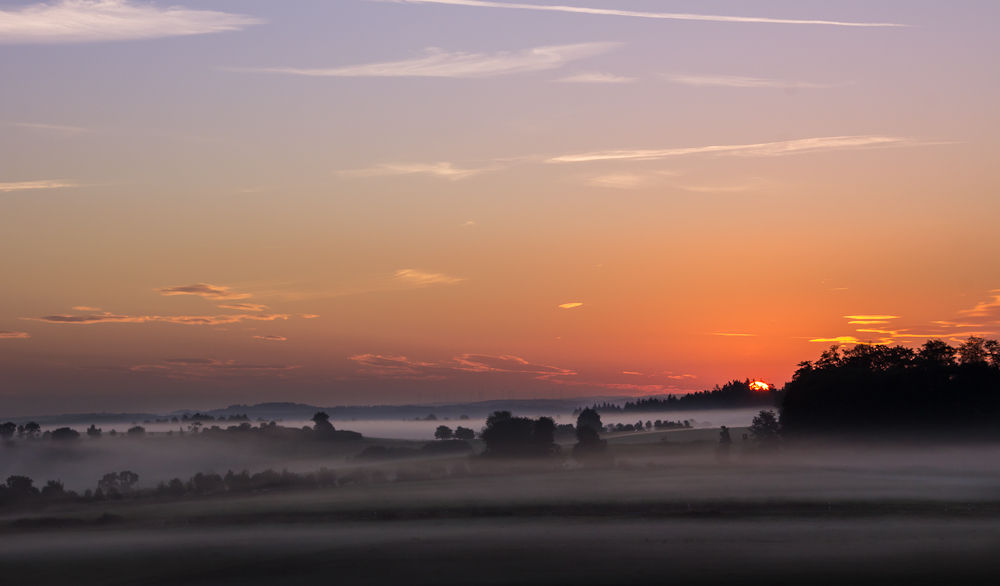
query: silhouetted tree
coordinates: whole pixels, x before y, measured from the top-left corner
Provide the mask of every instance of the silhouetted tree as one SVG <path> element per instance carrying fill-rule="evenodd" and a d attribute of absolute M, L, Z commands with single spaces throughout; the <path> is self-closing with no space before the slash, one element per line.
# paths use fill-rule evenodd
<path fill-rule="evenodd" d="M 727 426 L 720 426 L 719 445 L 728 447 L 732 445 L 733 441 L 731 437 L 730 432 Z"/>
<path fill-rule="evenodd" d="M 56 497 L 65 495 L 65 491 L 63 483 L 57 480 L 49 480 L 41 490 L 41 495 L 48 497 Z"/>
<path fill-rule="evenodd" d="M 23 430 L 19 427 L 19 436 L 23 434 L 27 439 L 35 439 L 40 433 L 40 425 L 35 422 L 29 422 L 23 426 Z"/>
<path fill-rule="evenodd" d="M 132 427 L 127 430 L 127 435 L 131 437 L 141 437 L 145 435 L 146 431 L 144 427 L 136 425 Z"/>
<path fill-rule="evenodd" d="M 555 423 L 551 418 L 542 417 L 537 420 L 523 417 L 515 417 L 508 411 L 496 411 L 487 418 L 486 425 L 480 436 L 487 445 L 482 455 L 488 457 L 532 457 L 551 456 L 557 452 L 558 447 L 554 442 Z"/>
<path fill-rule="evenodd" d="M 139 475 L 128 470 L 119 472 L 118 477 L 118 486 L 122 492 L 129 492 L 139 479 Z"/>
<path fill-rule="evenodd" d="M 72 441 L 80 438 L 80 433 L 68 427 L 64 427 L 62 428 L 58 428 L 52 431 L 51 438 L 54 441 Z"/>
<path fill-rule="evenodd" d="M 434 434 L 435 439 L 446 440 L 450 440 L 453 436 L 453 432 L 451 428 L 442 424 L 441 426 L 438 426 Z"/>
<path fill-rule="evenodd" d="M 898 438 L 902 434 L 925 434 L 934 433 L 1000 436 L 1000 360 L 993 358 L 998 345 L 995 340 L 971 337 L 957 349 L 940 340 L 929 340 L 917 351 L 897 346 L 859 344 L 845 351 L 833 346 L 814 363 L 803 362 L 787 385 L 781 408 L 782 433 L 789 438 L 798 435 L 856 433 Z"/>
<path fill-rule="evenodd" d="M 17 475 L 11 475 L 6 480 L 5 484 L 7 489 L 12 495 L 25 497 L 40 493 L 33 485 L 33 481 L 30 477 Z"/>
<path fill-rule="evenodd" d="M 578 460 L 591 460 L 603 456 L 607 451 L 607 441 L 601 438 L 596 430 L 592 427 L 588 425 L 578 425 L 576 432 L 577 444 L 574 445 L 572 452 L 573 457 Z"/>
<path fill-rule="evenodd" d="M 475 433 L 472 429 L 459 426 L 455 429 L 454 436 L 457 439 L 467 441 L 475 438 Z"/>
<path fill-rule="evenodd" d="M 581 426 L 590 427 L 596 432 L 599 432 L 603 430 L 603 426 L 600 415 L 596 409 L 590 408 L 586 408 L 578 415 L 576 425 L 578 431 Z"/>
<path fill-rule="evenodd" d="M 762 450 L 771 450 L 776 448 L 780 440 L 780 426 L 775 412 L 771 410 L 762 410 L 753 420 L 749 430 L 753 442 L 759 446 Z"/>
<path fill-rule="evenodd" d="M 12 422 L 7 422 L 0 425 L 0 439 L 5 441 L 10 439 L 17 431 L 17 425 Z"/>
<path fill-rule="evenodd" d="M 310 419 L 315 423 L 314 429 L 317 431 L 324 430 L 328 430 L 333 431 L 334 429 L 333 425 L 329 421 L 329 416 L 324 412 L 318 412 Z"/>
<path fill-rule="evenodd" d="M 95 438 L 95 439 L 100 437 L 102 433 L 102 429 L 98 428 L 93 424 L 86 430 L 87 435 L 91 438 Z"/>

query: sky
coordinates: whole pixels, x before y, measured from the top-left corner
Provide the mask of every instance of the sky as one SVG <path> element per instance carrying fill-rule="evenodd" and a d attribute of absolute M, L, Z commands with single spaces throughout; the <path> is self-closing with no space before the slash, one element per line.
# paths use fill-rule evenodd
<path fill-rule="evenodd" d="M 917 346 L 932 337 L 953 341 L 1000 333 L 1000 174 L 1000 39 L 998 2 L 559 0 L 405 0 L 137 2 L 121 0 L 56 0 L 46 3 L 0 1 L 0 415 L 201 409 L 275 400 L 334 405 L 683 393 L 746 377 L 783 385 L 797 367 L 831 345 L 868 341 Z"/>

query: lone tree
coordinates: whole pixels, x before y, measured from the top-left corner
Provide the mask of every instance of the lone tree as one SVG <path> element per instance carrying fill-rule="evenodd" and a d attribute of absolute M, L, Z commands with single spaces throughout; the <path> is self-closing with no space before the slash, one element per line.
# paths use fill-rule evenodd
<path fill-rule="evenodd" d="M 102 433 L 102 428 L 96 428 L 96 425 L 92 424 L 86 431 L 88 437 L 93 438 L 99 438 Z"/>
<path fill-rule="evenodd" d="M 780 441 L 780 426 L 774 410 L 762 410 L 753 420 L 749 430 L 753 442 L 757 444 L 762 450 L 771 450 L 776 449 Z M 728 430 L 726 432 L 728 436 Z"/>
<path fill-rule="evenodd" d="M 581 412 L 577 419 L 577 430 L 582 426 L 586 426 L 591 428 L 596 432 L 600 432 L 604 430 L 600 415 L 595 409 L 587 407 Z"/>
<path fill-rule="evenodd" d="M 450 427 L 443 425 L 438 426 L 434 434 L 435 439 L 446 440 L 452 439 L 453 435 L 453 431 Z"/>
<path fill-rule="evenodd" d="M 17 431 L 17 425 L 12 422 L 7 422 L 0 425 L 0 439 L 5 440 L 9 440 Z"/>
<path fill-rule="evenodd" d="M 455 439 L 464 440 L 471 440 L 475 438 L 475 433 L 472 429 L 459 426 L 455 429 L 453 436 Z"/>
<path fill-rule="evenodd" d="M 333 434 L 335 430 L 334 426 L 329 421 L 329 416 L 324 412 L 317 412 L 311 419 L 314 423 L 314 427 L 315 431 L 321 434 Z"/>
<path fill-rule="evenodd" d="M 607 452 L 607 441 L 601 438 L 598 433 L 591 426 L 577 426 L 576 432 L 577 444 L 574 445 L 572 452 L 574 458 L 580 460 L 592 460 L 604 456 Z"/>
<path fill-rule="evenodd" d="M 54 441 L 72 441 L 80 438 L 80 433 L 68 427 L 64 427 L 62 428 L 58 428 L 52 431 L 51 438 Z"/>

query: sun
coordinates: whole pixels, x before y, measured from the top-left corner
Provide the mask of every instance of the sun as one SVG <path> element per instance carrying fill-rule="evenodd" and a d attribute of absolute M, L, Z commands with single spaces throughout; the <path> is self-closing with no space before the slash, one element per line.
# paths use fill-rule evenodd
<path fill-rule="evenodd" d="M 770 390 L 771 386 L 767 383 L 762 381 L 755 380 L 749 384 L 749 388 L 754 391 L 765 391 Z"/>

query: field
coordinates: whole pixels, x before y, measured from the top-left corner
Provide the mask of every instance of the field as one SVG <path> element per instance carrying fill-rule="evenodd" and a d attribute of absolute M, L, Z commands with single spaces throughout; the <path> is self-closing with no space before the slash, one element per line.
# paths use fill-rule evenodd
<path fill-rule="evenodd" d="M 41 584 L 263 584 L 345 579 L 353 584 L 423 584 L 800 583 L 994 583 L 1000 560 L 1000 446 L 811 447 L 766 457 L 743 451 L 738 439 L 730 459 L 717 458 L 711 429 L 611 436 L 616 466 L 597 469 L 559 463 L 511 462 L 493 465 L 464 456 L 366 465 L 386 472 L 386 481 L 354 483 L 327 489 L 262 491 L 253 493 L 50 506 L 45 509 L 10 511 L 0 521 L 0 563 L 9 582 L 28 580 Z M 392 481 L 394 471 L 423 468 L 451 472 L 428 480 Z M 358 463 L 338 457 L 340 471 Z"/>

